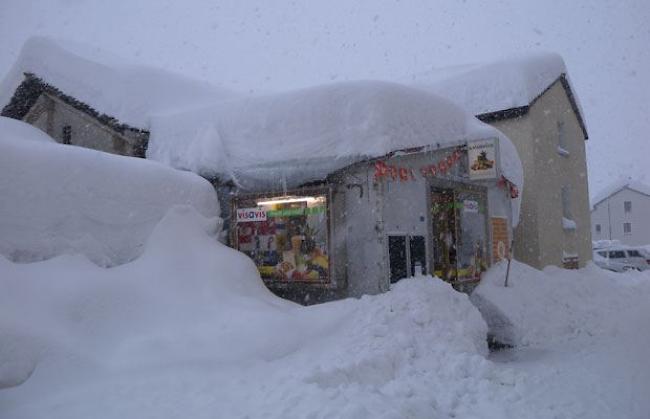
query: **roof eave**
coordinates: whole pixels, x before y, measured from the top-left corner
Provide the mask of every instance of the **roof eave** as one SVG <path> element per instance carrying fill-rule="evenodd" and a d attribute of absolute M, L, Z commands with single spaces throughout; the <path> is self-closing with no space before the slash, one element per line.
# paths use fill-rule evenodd
<path fill-rule="evenodd" d="M 579 108 L 574 94 L 569 83 L 565 73 L 563 73 L 545 88 L 541 93 L 531 100 L 531 101 L 528 105 L 490 112 L 477 115 L 475 116 L 483 122 L 488 123 L 502 120 L 518 118 L 527 114 L 534 103 L 549 90 L 550 90 L 555 83 L 560 82 L 566 93 L 572 109 L 575 114 L 584 137 L 585 141 L 589 138 L 585 123 Z"/>

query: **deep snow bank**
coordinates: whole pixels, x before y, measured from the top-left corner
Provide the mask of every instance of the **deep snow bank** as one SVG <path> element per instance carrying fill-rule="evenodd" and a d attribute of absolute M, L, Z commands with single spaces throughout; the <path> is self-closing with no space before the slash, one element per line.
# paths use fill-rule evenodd
<path fill-rule="evenodd" d="M 329 415 L 353 418 L 373 413 L 398 418 L 405 409 L 425 415 L 432 411 L 446 414 L 457 410 L 468 390 L 495 376 L 485 356 L 485 323 L 464 294 L 433 278 L 414 278 L 400 282 L 389 293 L 306 308 L 274 297 L 264 286 L 251 260 L 214 239 L 216 225 L 188 207 L 173 208 L 155 228 L 141 257 L 130 263 L 108 269 L 95 266 L 76 256 L 64 256 L 33 264 L 16 264 L 0 258 L 0 374 L 5 387 L 24 383 L 0 392 L 0 417 L 141 417 L 144 410 L 150 417 L 170 417 L 181 411 L 185 417 L 321 417 Z M 502 383 L 491 390 L 500 391 Z M 165 401 L 176 400 L 170 407 Z"/>
<path fill-rule="evenodd" d="M 567 270 L 549 266 L 541 271 L 513 260 L 507 289 L 503 286 L 507 267 L 506 262 L 498 264 L 489 270 L 472 294 L 471 299 L 480 310 L 488 324 L 490 331 L 498 341 L 515 346 L 546 346 L 563 343 L 583 335 L 596 335 L 616 333 L 618 313 L 629 308 L 630 301 L 634 301 L 639 289 L 650 290 L 650 282 L 642 273 L 617 274 L 603 270 L 591 264 L 586 268 L 578 270 Z"/>
<path fill-rule="evenodd" d="M 41 130 L 23 122 L 10 118 L 0 116 L 0 140 L 9 139 L 9 140 L 14 139 L 52 143 L 56 141 Z"/>
<path fill-rule="evenodd" d="M 219 216 L 219 206 L 215 191 L 207 181 L 191 173 L 174 170 L 159 164 L 141 159 L 118 156 L 72 146 L 68 146 L 46 141 L 46 135 L 24 123 L 3 118 L 0 123 L 0 254 L 14 261 L 23 262 L 35 261 L 66 253 L 82 253 L 99 265 L 110 266 L 130 261 L 139 254 L 146 239 L 166 211 L 173 205 L 186 204 L 194 207 L 205 216 L 214 217 Z"/>

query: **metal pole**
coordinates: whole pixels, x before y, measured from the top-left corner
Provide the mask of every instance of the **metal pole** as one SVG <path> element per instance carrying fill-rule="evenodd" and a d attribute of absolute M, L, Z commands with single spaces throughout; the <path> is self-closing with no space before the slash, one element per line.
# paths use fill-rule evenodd
<path fill-rule="evenodd" d="M 610 205 L 610 200 L 611 199 L 607 198 L 608 220 L 608 227 L 609 239 L 611 242 L 612 238 L 611 220 Z"/>
<path fill-rule="evenodd" d="M 509 274 L 510 270 L 511 262 L 513 254 L 514 237 L 511 241 L 511 245 L 508 254 L 508 262 L 506 276 L 505 280 L 504 287 L 508 287 Z"/>

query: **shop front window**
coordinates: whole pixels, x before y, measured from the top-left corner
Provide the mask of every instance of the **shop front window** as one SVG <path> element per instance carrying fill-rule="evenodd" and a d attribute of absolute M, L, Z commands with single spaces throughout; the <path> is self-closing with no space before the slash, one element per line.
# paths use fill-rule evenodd
<path fill-rule="evenodd" d="M 461 282 L 479 280 L 481 274 L 487 267 L 487 205 L 485 194 L 480 192 L 460 189 L 453 189 L 433 188 L 431 198 L 434 271 L 435 275 L 449 282 Z"/>
<path fill-rule="evenodd" d="M 330 281 L 328 242 L 327 196 L 323 194 L 305 196 L 290 196 L 236 200 L 235 229 L 236 248 L 253 259 L 263 279 L 269 281 L 326 283 Z"/>

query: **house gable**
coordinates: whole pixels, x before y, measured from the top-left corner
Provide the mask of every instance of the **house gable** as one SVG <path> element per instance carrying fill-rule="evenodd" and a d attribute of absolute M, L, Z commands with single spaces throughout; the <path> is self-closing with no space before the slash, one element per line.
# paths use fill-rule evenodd
<path fill-rule="evenodd" d="M 476 115 L 477 118 L 486 123 L 491 123 L 502 120 L 522 117 L 527 114 L 532 106 L 557 83 L 561 83 L 569 101 L 572 109 L 575 114 L 581 129 L 585 140 L 588 139 L 587 129 L 575 96 L 565 73 L 563 73 L 544 90 L 531 101 L 528 105 L 512 108 Z"/>
<path fill-rule="evenodd" d="M 54 86 L 50 85 L 34 74 L 25 72 L 25 78 L 15 91 L 9 103 L 2 109 L 1 116 L 9 117 L 14 119 L 23 120 L 42 129 L 51 135 L 57 137 L 52 131 L 52 123 L 49 119 L 44 126 L 39 126 L 38 122 L 48 109 L 46 104 L 55 102 L 62 106 L 72 109 L 81 117 L 90 122 L 103 132 L 113 136 L 112 145 L 106 146 L 104 151 L 108 150 L 116 154 L 125 154 L 144 158 L 149 136 L 149 131 L 136 128 L 120 122 L 115 118 L 97 111 L 90 106 L 63 92 Z M 124 143 L 133 143 L 133 147 L 126 147 Z"/>

